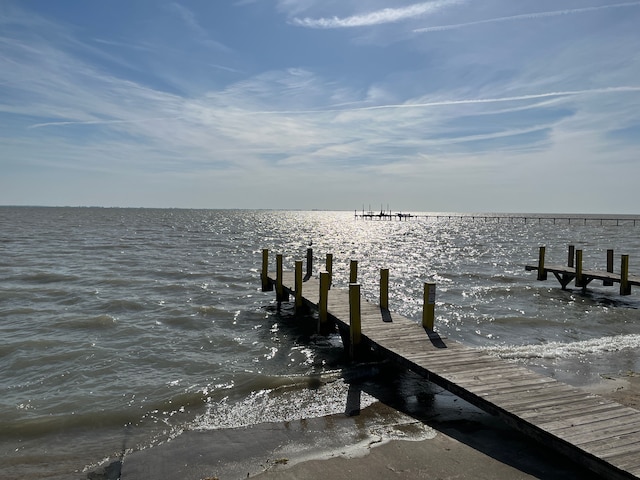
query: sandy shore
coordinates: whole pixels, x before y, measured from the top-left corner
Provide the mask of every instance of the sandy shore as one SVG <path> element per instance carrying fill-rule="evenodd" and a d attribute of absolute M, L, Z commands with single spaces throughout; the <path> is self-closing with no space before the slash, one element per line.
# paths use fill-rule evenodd
<path fill-rule="evenodd" d="M 170 442 L 126 456 L 123 463 L 106 471 L 98 470 L 89 474 L 90 479 L 118 478 L 115 471 L 124 479 L 174 478 L 199 480 L 252 478 L 281 480 L 305 478 L 348 478 L 352 480 L 380 478 L 415 479 L 518 479 L 579 480 L 597 478 L 554 452 L 528 439 L 496 419 L 443 390 L 438 389 L 426 405 L 417 405 L 415 409 L 425 412 L 423 417 L 410 416 L 380 402 L 364 409 L 359 416 L 339 415 L 289 422 L 255 425 L 243 428 L 185 432 Z M 631 407 L 640 408 L 640 377 L 630 374 L 603 377 L 600 383 L 585 388 L 590 391 Z"/>

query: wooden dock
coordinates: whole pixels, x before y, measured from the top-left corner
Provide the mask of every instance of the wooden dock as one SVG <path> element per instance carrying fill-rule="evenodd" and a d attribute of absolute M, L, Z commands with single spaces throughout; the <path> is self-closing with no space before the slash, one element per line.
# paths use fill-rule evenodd
<path fill-rule="evenodd" d="M 603 286 L 611 286 L 617 283 L 621 285 L 619 290 L 621 295 L 629 295 L 631 292 L 631 286 L 640 286 L 640 277 L 629 275 L 629 255 L 621 255 L 620 272 L 615 274 L 614 269 L 613 250 L 607 250 L 607 271 L 584 270 L 582 258 L 583 254 L 582 250 L 576 250 L 573 245 L 569 245 L 567 266 L 557 265 L 545 265 L 545 246 L 540 246 L 538 265 L 526 265 L 525 270 L 538 272 L 537 280 L 547 280 L 547 273 L 552 273 L 560 283 L 563 291 L 571 281 L 575 280 L 575 286 L 585 291 L 588 285 L 594 280 L 602 281 Z"/>
<path fill-rule="evenodd" d="M 263 251 L 263 289 L 268 290 L 275 286 L 279 301 L 287 301 L 290 295 L 295 298 L 296 307 L 319 308 L 319 320 L 337 325 L 350 352 L 373 353 L 405 367 L 489 413 L 497 416 L 514 428 L 608 479 L 640 479 L 640 411 L 622 405 L 535 373 L 523 367 L 453 341 L 422 325 L 371 302 L 360 300 L 358 283 L 351 283 L 348 289 L 333 286 L 327 291 L 327 273 L 321 273 L 321 280 L 311 275 L 311 263 L 307 263 L 307 274 L 303 280 L 301 262 L 296 262 L 296 272 L 282 271 L 282 256 L 278 255 L 276 273 L 269 272 L 265 262 L 268 255 Z M 389 302 L 383 298 L 383 287 L 381 279 L 381 305 Z"/>

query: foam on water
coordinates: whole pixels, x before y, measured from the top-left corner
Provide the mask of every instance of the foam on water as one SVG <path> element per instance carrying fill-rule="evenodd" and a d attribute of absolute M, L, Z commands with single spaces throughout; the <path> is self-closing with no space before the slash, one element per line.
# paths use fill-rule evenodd
<path fill-rule="evenodd" d="M 539 359 L 565 359 L 588 355 L 595 355 L 605 353 L 619 352 L 626 349 L 633 350 L 640 348 L 640 334 L 628 334 L 630 335 L 609 336 L 574 342 L 551 342 L 539 344 L 516 346 L 502 346 L 482 347 L 486 352 L 507 359 L 522 359 L 524 360 L 538 358 Z"/>
<path fill-rule="evenodd" d="M 219 401 L 209 403 L 205 413 L 197 417 L 193 424 L 194 429 L 205 430 L 243 427 L 268 422 L 286 422 L 348 412 L 349 385 L 337 376 L 341 374 L 337 371 L 335 375 L 312 377 L 282 377 L 281 381 L 282 385 L 275 388 L 252 391 L 243 399 L 235 402 L 226 397 Z M 365 408 L 377 400 L 364 392 L 360 398 L 360 408 Z"/>

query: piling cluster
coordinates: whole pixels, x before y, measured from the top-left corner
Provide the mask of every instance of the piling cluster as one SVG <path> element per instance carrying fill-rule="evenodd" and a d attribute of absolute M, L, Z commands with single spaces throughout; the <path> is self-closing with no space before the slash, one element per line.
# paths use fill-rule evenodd
<path fill-rule="evenodd" d="M 568 245 L 567 266 L 551 266 L 545 265 L 545 260 L 546 246 L 540 246 L 539 250 L 538 265 L 525 265 L 525 269 L 530 271 L 537 270 L 537 280 L 543 281 L 547 279 L 548 272 L 552 272 L 560 283 L 563 290 L 565 290 L 568 284 L 575 279 L 575 286 L 581 288 L 585 291 L 589 283 L 594 280 L 601 280 L 604 286 L 612 286 L 615 282 L 620 284 L 620 295 L 630 295 L 632 285 L 639 285 L 638 279 L 629 276 L 629 255 L 621 255 L 620 270 L 620 274 L 614 273 L 614 251 L 611 249 L 607 250 L 607 266 L 605 272 L 592 271 L 588 271 L 583 268 L 583 251 L 580 249 L 576 249 L 574 245 Z"/>
<path fill-rule="evenodd" d="M 297 311 L 309 305 L 318 310 L 318 331 L 326 331 L 330 323 L 329 298 L 332 285 L 333 269 L 333 257 L 332 253 L 327 253 L 324 269 L 319 272 L 317 297 L 313 295 L 314 301 L 303 296 L 303 285 L 313 277 L 313 250 L 308 248 L 306 258 L 306 272 L 303 277 L 303 260 L 296 260 L 294 264 L 294 283 L 293 288 L 284 286 L 283 254 L 276 254 L 276 264 L 275 281 L 269 274 L 269 250 L 263 248 L 261 278 L 263 291 L 271 291 L 275 285 L 277 303 L 289 301 L 289 293 L 294 295 L 294 304 Z M 361 285 L 358 281 L 358 261 L 350 260 L 348 295 L 350 342 L 351 348 L 355 348 L 360 344 L 361 330 Z M 424 286 L 424 299 L 422 319 L 422 326 L 430 332 L 434 330 L 436 283 L 426 282 Z M 380 268 L 379 308 L 383 311 L 389 311 L 389 268 Z"/>

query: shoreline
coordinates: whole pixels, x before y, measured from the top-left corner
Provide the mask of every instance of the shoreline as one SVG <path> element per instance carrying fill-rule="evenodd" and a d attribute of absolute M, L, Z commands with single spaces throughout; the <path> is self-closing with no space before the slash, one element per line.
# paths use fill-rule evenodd
<path fill-rule="evenodd" d="M 425 418 L 418 419 L 380 401 L 363 409 L 358 416 L 339 414 L 280 423 L 268 423 L 232 429 L 186 431 L 172 441 L 127 455 L 122 463 L 115 462 L 89 473 L 86 478 L 98 480 L 114 478 L 117 470 L 123 480 L 151 478 L 175 478 L 199 480 L 255 478 L 262 480 L 283 480 L 299 478 L 331 477 L 370 480 L 371 476 L 389 475 L 401 479 L 544 479 L 549 480 L 594 479 L 598 477 L 560 455 L 526 437 L 500 421 L 446 391 L 438 389 L 431 400 L 415 408 L 425 410 Z M 581 387 L 588 391 L 633 408 L 640 408 L 640 377 L 633 372 L 602 376 L 598 383 Z"/>

